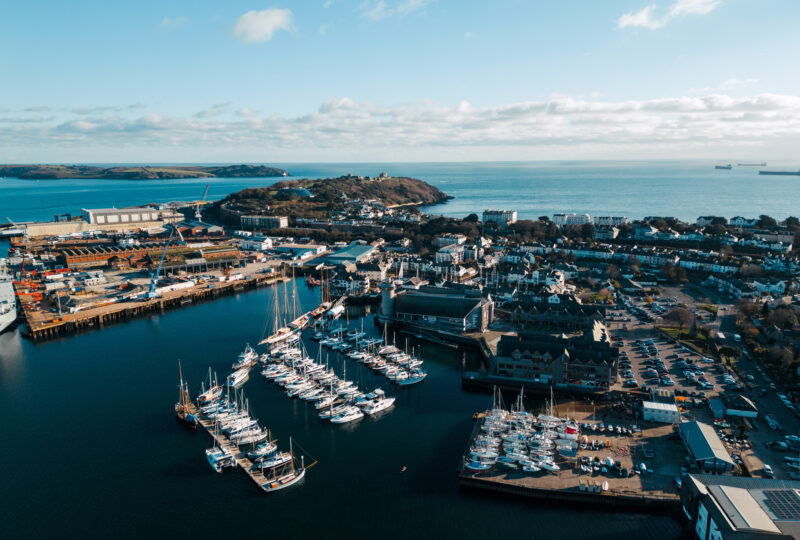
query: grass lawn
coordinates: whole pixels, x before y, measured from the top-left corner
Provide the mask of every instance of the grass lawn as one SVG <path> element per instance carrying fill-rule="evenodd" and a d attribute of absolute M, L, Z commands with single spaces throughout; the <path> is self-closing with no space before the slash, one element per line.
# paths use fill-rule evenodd
<path fill-rule="evenodd" d="M 708 336 L 706 330 L 698 330 L 697 336 L 690 336 L 690 329 L 681 329 L 673 327 L 659 327 L 663 332 L 689 346 L 703 353 L 708 353 Z"/>

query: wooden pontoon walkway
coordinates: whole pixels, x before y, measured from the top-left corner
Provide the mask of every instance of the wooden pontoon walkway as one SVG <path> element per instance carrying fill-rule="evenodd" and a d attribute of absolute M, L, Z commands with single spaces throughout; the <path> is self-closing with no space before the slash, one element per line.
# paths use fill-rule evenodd
<path fill-rule="evenodd" d="M 264 485 L 268 480 L 260 470 L 252 471 L 253 463 L 246 457 L 246 452 L 242 452 L 237 445 L 231 442 L 221 434 L 215 433 L 214 426 L 214 422 L 206 418 L 196 405 L 192 404 L 189 407 L 190 412 L 196 416 L 200 424 L 209 434 L 213 438 L 214 438 L 219 446 L 229 449 L 233 454 L 237 464 L 256 484 L 261 491 Z"/>

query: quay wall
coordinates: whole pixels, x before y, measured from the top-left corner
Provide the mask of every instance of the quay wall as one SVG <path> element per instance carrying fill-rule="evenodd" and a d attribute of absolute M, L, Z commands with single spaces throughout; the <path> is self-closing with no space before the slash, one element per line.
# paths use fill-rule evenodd
<path fill-rule="evenodd" d="M 81 331 L 103 328 L 107 324 L 111 324 L 149 315 L 154 312 L 158 313 L 198 301 L 209 300 L 222 296 L 271 285 L 286 279 L 275 276 L 254 276 L 246 279 L 229 282 L 215 283 L 213 287 L 192 288 L 172 291 L 159 298 L 145 301 L 115 303 L 96 309 L 65 316 L 60 320 L 42 325 L 30 320 L 28 311 L 23 311 L 22 317 L 27 326 L 22 334 L 36 342 L 77 333 Z"/>

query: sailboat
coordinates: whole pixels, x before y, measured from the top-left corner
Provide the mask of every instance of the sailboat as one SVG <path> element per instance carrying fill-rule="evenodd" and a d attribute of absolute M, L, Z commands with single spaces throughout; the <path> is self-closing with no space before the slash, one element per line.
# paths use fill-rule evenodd
<path fill-rule="evenodd" d="M 214 447 L 205 450 L 207 460 L 210 466 L 218 473 L 222 472 L 223 468 L 228 467 L 235 467 L 237 464 L 235 457 L 230 449 L 226 447 L 218 446 L 216 437 L 217 429 L 215 424 L 215 428 Z"/>
<path fill-rule="evenodd" d="M 292 445 L 292 440 L 290 437 L 290 449 L 289 453 L 290 457 L 290 471 L 277 477 L 277 471 L 274 473 L 272 478 L 262 485 L 262 489 L 267 493 L 280 490 L 291 486 L 303 480 L 306 470 L 304 463 L 304 456 L 301 456 L 301 466 L 295 469 Z"/>
<path fill-rule="evenodd" d="M 272 345 L 284 341 L 292 335 L 295 331 L 289 326 L 280 326 L 280 305 L 278 287 L 276 283 L 274 290 L 274 302 L 275 314 L 273 330 L 272 334 L 259 342 L 259 345 L 266 344 Z"/>
<path fill-rule="evenodd" d="M 216 400 L 221 396 L 223 389 L 222 385 L 217 384 L 216 375 L 212 378 L 211 368 L 209 367 L 209 385 L 208 390 L 204 389 L 198 397 L 197 401 L 201 406 L 206 405 Z"/>
<path fill-rule="evenodd" d="M 190 412 L 190 402 L 188 386 L 182 378 L 182 369 L 179 361 L 179 400 L 175 405 L 175 410 L 178 420 L 191 427 L 196 428 L 199 422 L 196 416 Z"/>

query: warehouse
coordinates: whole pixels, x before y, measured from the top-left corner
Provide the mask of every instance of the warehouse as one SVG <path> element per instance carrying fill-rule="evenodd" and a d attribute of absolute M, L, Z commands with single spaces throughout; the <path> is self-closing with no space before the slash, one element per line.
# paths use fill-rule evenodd
<path fill-rule="evenodd" d="M 680 412 L 678 408 L 675 404 L 647 401 L 642 402 L 642 410 L 643 420 L 648 421 L 670 424 L 678 424 L 680 421 Z"/>
<path fill-rule="evenodd" d="M 709 471 L 724 472 L 731 470 L 734 466 L 732 459 L 714 430 L 712 426 L 695 421 L 679 424 L 679 434 L 689 453 L 693 464 L 703 470 Z"/>

